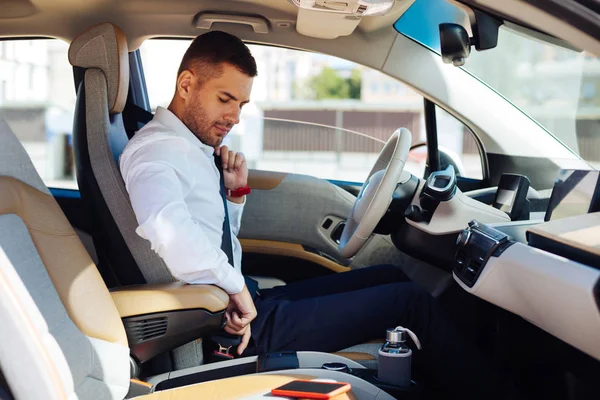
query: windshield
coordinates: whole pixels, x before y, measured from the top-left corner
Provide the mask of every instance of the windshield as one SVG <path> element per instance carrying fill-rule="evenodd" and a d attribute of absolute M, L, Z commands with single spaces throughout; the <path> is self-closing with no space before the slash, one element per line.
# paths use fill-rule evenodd
<path fill-rule="evenodd" d="M 595 168 L 600 166 L 600 59 L 588 53 L 576 51 L 542 41 L 503 24 L 500 28 L 497 48 L 477 52 L 474 47 L 463 68 L 499 93 L 532 118 Z M 445 22 L 452 22 L 460 24 L 470 31 L 466 15 L 462 10 L 444 0 L 417 0 L 394 25 L 397 31 L 440 54 L 440 48 L 438 24 Z"/>

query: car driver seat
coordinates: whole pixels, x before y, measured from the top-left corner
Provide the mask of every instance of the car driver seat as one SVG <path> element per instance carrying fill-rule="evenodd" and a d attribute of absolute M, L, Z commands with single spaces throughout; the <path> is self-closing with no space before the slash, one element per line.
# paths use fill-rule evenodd
<path fill-rule="evenodd" d="M 122 112 L 125 106 L 129 85 L 129 72 L 127 40 L 120 29 L 109 23 L 102 23 L 89 29 L 74 39 L 69 47 L 69 60 L 79 77 L 74 127 L 75 156 L 77 169 L 77 177 L 82 197 L 95 221 L 96 232 L 94 239 L 101 263 L 108 263 L 122 284 L 153 283 L 165 283 L 175 281 L 163 260 L 151 249 L 150 243 L 136 234 L 137 222 L 118 165 L 118 158 L 127 143 L 128 138 L 123 122 Z M 198 340 L 176 350 L 174 355 L 175 369 L 185 368 L 203 363 L 202 348 Z M 367 367 L 377 366 L 376 357 L 381 343 L 366 343 L 347 349 L 343 355 L 358 359 Z M 135 276 L 136 264 L 143 276 Z"/>

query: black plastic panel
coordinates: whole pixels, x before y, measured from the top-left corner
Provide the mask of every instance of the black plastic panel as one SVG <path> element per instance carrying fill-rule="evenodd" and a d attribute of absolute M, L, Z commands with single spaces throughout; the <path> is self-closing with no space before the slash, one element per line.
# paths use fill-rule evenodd
<path fill-rule="evenodd" d="M 457 182 L 457 186 L 462 192 L 466 192 L 474 190 L 481 189 L 484 187 L 485 183 L 483 180 L 476 179 L 463 177 L 461 176 L 457 176 L 456 178 Z"/>
<path fill-rule="evenodd" d="M 224 318 L 224 312 L 212 313 L 202 309 L 188 310 L 148 314 L 134 317 L 123 318 L 123 321 L 131 351 L 137 360 L 142 363 L 163 352 L 168 351 L 196 339 L 208 336 L 222 329 Z"/>
<path fill-rule="evenodd" d="M 560 169 L 551 159 L 539 157 L 532 157 L 510 156 L 492 153 L 487 153 L 490 171 L 490 186 L 497 186 L 503 173 L 512 173 L 525 175 L 531 180 L 531 187 L 539 190 L 552 188 L 557 175 Z"/>
<path fill-rule="evenodd" d="M 456 249 L 456 239 L 459 233 L 455 233 L 444 235 L 431 235 L 402 221 L 396 232 L 391 235 L 392 241 L 398 249 L 414 257 L 430 263 L 438 267 L 448 271 L 452 271 L 454 266 L 454 257 Z"/>
<path fill-rule="evenodd" d="M 405 211 L 412 201 L 418 188 L 420 180 L 412 174 L 410 178 L 407 182 L 398 185 L 392 196 L 392 201 L 388 209 L 375 228 L 373 232 L 380 234 L 391 234 L 396 228 L 398 222 L 403 220 Z"/>
<path fill-rule="evenodd" d="M 163 381 L 157 384 L 154 391 L 160 391 L 184 386 L 221 379 L 251 374 L 256 373 L 256 361 L 250 361 L 250 362 L 227 367 L 217 368 L 192 374 L 185 375 Z"/>
<path fill-rule="evenodd" d="M 336 272 L 313 262 L 292 257 L 266 254 L 252 253 L 243 253 L 242 257 L 243 273 L 247 275 L 275 277 L 288 283 L 314 277 L 328 275 Z"/>
<path fill-rule="evenodd" d="M 457 240 L 454 274 L 465 284 L 469 287 L 473 287 L 491 256 L 497 257 L 503 250 L 515 242 L 510 242 L 508 236 L 504 233 L 485 224 L 480 224 L 474 220 L 469 223 L 469 227 L 461 232 Z"/>

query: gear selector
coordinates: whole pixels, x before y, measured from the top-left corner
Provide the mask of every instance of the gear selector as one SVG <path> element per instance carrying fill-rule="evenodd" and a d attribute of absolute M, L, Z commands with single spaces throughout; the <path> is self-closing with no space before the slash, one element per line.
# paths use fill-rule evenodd
<path fill-rule="evenodd" d="M 453 166 L 449 165 L 445 170 L 431 173 L 424 185 L 419 196 L 419 202 L 420 206 L 412 205 L 405 210 L 405 217 L 416 222 L 429 222 L 432 216 L 440 202 L 448 201 L 452 199 L 456 192 L 456 176 Z"/>

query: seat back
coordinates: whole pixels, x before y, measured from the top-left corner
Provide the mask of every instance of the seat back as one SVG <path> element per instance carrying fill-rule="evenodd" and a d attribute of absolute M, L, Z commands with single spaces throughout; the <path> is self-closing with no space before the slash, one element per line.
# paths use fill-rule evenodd
<path fill-rule="evenodd" d="M 35 170 L 23 147 L 4 121 L 0 122 L 0 365 L 15 397 L 19 399 L 59 398 L 100 399 L 123 399 L 129 389 L 129 351 L 126 334 L 117 310 L 93 262 L 63 213 Z"/>
<path fill-rule="evenodd" d="M 102 23 L 91 28 L 73 40 L 69 49 L 69 60 L 72 65 L 83 70 L 83 79 L 78 88 L 73 135 L 77 168 L 77 177 L 82 198 L 90 211 L 90 215 L 95 217 L 95 229 L 94 240 L 101 264 L 106 263 L 116 276 L 121 285 L 145 283 L 164 283 L 175 281 L 164 262 L 150 247 L 150 243 L 135 233 L 138 224 L 118 167 L 118 159 L 128 140 L 124 126 L 122 114 L 127 98 L 129 82 L 129 69 L 127 41 L 122 31 L 110 23 Z"/>
<path fill-rule="evenodd" d="M 118 159 L 128 141 L 128 137 L 123 124 L 122 112 L 126 103 L 129 79 L 128 49 L 126 39 L 122 31 L 108 22 L 92 27 L 72 41 L 69 50 L 69 61 L 74 67 L 86 70 L 78 89 L 73 130 L 78 182 L 83 201 L 94 221 L 94 240 L 100 263 L 107 263 L 110 271 L 114 272 L 121 285 L 148 283 L 166 283 L 175 281 L 164 261 L 150 248 L 150 242 L 140 237 L 135 231 L 138 225 L 127 191 L 118 166 Z M 202 364 L 204 360 L 201 341 L 196 340 L 173 350 L 173 369 L 181 369 Z"/>

